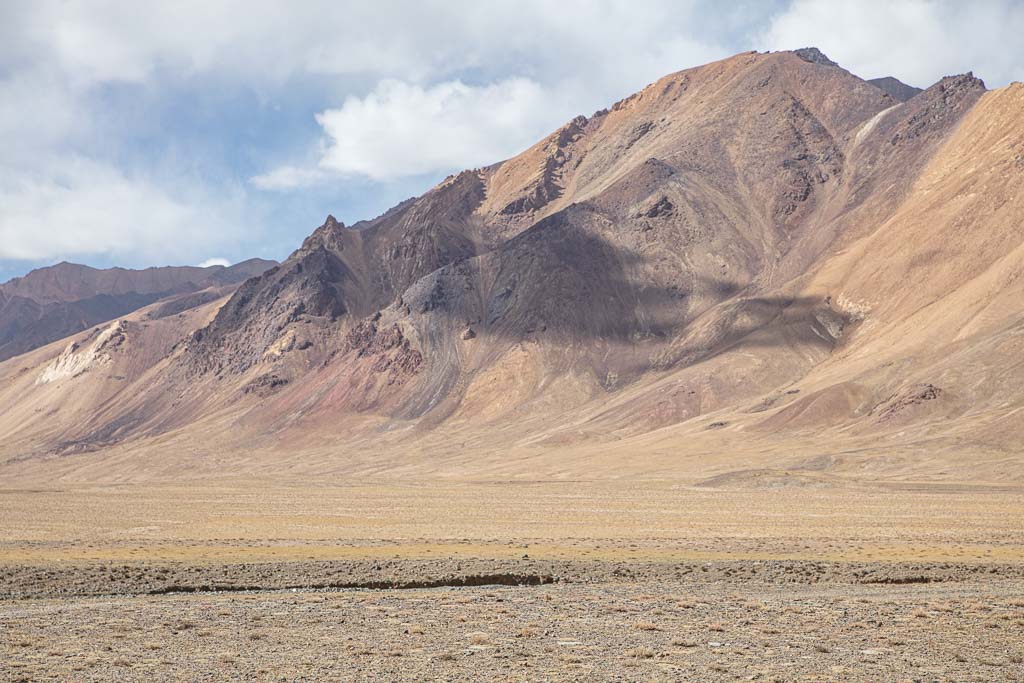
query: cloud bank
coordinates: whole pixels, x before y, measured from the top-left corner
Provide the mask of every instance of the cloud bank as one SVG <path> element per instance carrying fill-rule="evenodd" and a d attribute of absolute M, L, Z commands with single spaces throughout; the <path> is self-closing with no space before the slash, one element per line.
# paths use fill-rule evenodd
<path fill-rule="evenodd" d="M 154 264 L 189 262 L 197 250 L 212 250 L 238 238 L 241 226 L 239 203 L 191 191 L 175 196 L 165 188 L 147 180 L 128 177 L 109 165 L 78 157 L 62 157 L 41 165 L 31 171 L 14 173 L 6 170 L 0 175 L 0 253 L 0 259 L 35 260 L 132 253 Z"/>
<path fill-rule="evenodd" d="M 125 3 L 112 0 L 38 0 L 0 5 L 0 253 L 0 262 L 76 257 L 137 265 L 174 259 L 194 264 L 212 254 L 285 256 L 265 251 L 270 244 L 294 245 L 328 211 L 351 221 L 369 216 L 348 213 L 385 207 L 401 189 L 424 189 L 448 173 L 488 164 L 515 154 L 574 115 L 597 110 L 668 73 L 743 51 L 818 46 L 844 67 L 864 77 L 890 75 L 924 87 L 945 75 L 972 70 L 994 88 L 1024 77 L 1024 4 L 1014 0 L 984 0 L 968 3 L 945 0 L 770 0 L 735 4 L 704 0 L 532 0 L 325 1 L 249 3 L 238 0 Z"/>

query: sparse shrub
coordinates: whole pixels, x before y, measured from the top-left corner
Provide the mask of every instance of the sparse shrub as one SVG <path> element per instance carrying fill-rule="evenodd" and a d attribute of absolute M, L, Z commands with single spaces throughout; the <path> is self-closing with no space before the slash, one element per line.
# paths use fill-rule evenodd
<path fill-rule="evenodd" d="M 477 645 L 481 645 L 489 643 L 492 637 L 487 633 L 483 632 L 473 632 L 467 635 L 468 638 L 471 643 Z"/>

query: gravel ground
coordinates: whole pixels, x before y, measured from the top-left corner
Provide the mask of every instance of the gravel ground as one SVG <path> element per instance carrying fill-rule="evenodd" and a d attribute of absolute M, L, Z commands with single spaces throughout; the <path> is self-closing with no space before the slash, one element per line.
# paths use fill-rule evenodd
<path fill-rule="evenodd" d="M 487 680 L 536 681 L 814 680 L 1024 681 L 1024 589 L 1017 568 L 823 563 L 711 563 L 686 566 L 585 563 L 522 563 L 462 562 L 461 573 L 447 563 L 348 563 L 346 578 L 362 575 L 405 577 L 405 583 L 475 581 L 473 577 L 504 576 L 531 577 L 543 568 L 556 582 L 539 585 L 477 586 L 393 589 L 336 588 L 206 592 L 197 580 L 199 592 L 91 597 L 84 593 L 150 586 L 138 576 L 161 576 L 155 567 L 127 567 L 136 584 L 121 583 L 126 566 L 88 569 L 110 577 L 77 585 L 63 582 L 76 568 L 48 568 L 51 591 L 64 598 L 10 598 L 0 601 L 0 679 L 8 681 L 207 681 L 240 680 L 294 681 Z M 291 563 L 279 565 L 209 566 L 192 573 L 181 567 L 164 567 L 177 579 L 217 575 L 223 580 L 260 577 L 293 584 L 310 583 L 339 563 Z M 5 567 L 3 587 L 10 597 L 16 577 L 36 576 L 37 567 Z"/>

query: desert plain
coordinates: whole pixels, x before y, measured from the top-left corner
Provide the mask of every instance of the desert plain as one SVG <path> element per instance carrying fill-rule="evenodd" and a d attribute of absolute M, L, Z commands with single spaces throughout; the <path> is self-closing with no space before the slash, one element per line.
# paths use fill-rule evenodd
<path fill-rule="evenodd" d="M 668 480 L 477 480 L 316 482 L 224 479 L 199 485 L 107 485 L 2 490 L 0 542 L 0 652 L 4 680 L 280 680 L 492 680 L 547 681 L 824 680 L 1013 681 L 1024 677 L 1024 550 L 1020 521 L 1024 515 L 1024 491 L 1019 487 L 890 484 L 707 486 Z"/>

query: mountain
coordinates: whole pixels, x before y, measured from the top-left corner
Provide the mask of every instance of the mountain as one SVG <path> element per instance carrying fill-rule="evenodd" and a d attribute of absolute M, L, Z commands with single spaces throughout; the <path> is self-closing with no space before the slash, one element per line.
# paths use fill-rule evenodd
<path fill-rule="evenodd" d="M 868 82 L 884 91 L 898 101 L 903 102 L 908 100 L 923 91 L 923 89 L 912 86 L 906 84 L 893 77 L 882 77 L 868 80 Z"/>
<path fill-rule="evenodd" d="M 32 271 L 23 277 L 13 279 L 0 285 L 0 360 L 5 360 L 125 314 L 169 296 L 231 286 L 260 273 L 277 263 L 260 259 L 252 259 L 231 266 L 191 267 L 167 267 L 133 270 L 120 268 L 100 269 L 65 262 Z"/>
<path fill-rule="evenodd" d="M 1024 276 L 1024 85 L 989 92 L 973 74 L 950 76 L 904 101 L 808 48 L 793 52 L 747 53 L 664 77 L 607 109 L 575 118 L 514 158 L 460 173 L 372 220 L 346 226 L 329 216 L 288 259 L 221 298 L 165 316 L 154 306 L 0 365 L 0 400 L 10 407 L 0 419 L 0 472 L 23 479 L 142 479 L 205 476 L 224 471 L 360 476 L 469 473 L 480 477 L 720 476 L 765 469 L 906 480 L 995 481 L 1024 478 L 1018 445 L 1024 442 L 1024 363 Z"/>

